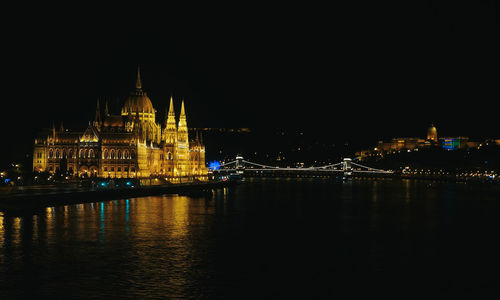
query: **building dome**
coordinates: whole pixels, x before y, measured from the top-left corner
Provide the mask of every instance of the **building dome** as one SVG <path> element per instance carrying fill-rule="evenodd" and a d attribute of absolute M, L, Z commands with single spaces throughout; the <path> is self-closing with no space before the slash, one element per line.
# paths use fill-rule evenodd
<path fill-rule="evenodd" d="M 152 103 L 150 99 L 146 94 L 146 93 L 141 90 L 137 90 L 132 92 L 126 100 L 124 105 L 122 109 L 122 114 L 139 113 L 154 113 L 154 109 Z"/>
<path fill-rule="evenodd" d="M 145 113 L 154 114 L 154 109 L 152 103 L 150 99 L 147 95 L 142 89 L 142 85 L 140 77 L 140 69 L 138 68 L 136 87 L 135 91 L 132 91 L 129 96 L 126 100 L 124 105 L 122 108 L 122 115 L 126 115 L 138 113 Z"/>
<path fill-rule="evenodd" d="M 430 140 L 437 142 L 438 139 L 437 130 L 435 126 L 431 124 L 432 125 L 428 128 L 427 135 L 427 139 Z"/>

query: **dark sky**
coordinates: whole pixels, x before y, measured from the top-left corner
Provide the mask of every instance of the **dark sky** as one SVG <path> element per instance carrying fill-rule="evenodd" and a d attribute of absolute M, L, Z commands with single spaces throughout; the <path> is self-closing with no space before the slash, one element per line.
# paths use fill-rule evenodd
<path fill-rule="evenodd" d="M 499 102 L 499 34 L 498 5 L 493 1 L 448 1 L 439 3 L 420 1 L 416 3 L 384 5 L 356 3 L 331 7 L 278 5 L 214 6 L 184 8 L 172 7 L 149 9 L 137 7 L 121 10 L 97 7 L 77 7 L 73 8 L 47 7 L 5 10 L 2 17 L 3 79 L 1 119 L 5 140 L 21 145 L 30 144 L 38 128 L 50 126 L 53 119 L 70 127 L 84 127 L 94 115 L 96 98 L 107 99 L 118 108 L 134 84 L 137 64 L 141 64 L 144 86 L 162 120 L 169 96 L 174 94 L 178 113 L 180 96 L 185 98 L 189 126 L 203 127 L 300 128 L 321 132 L 335 140 L 359 140 L 398 136 L 423 136 L 430 122 L 435 122 L 440 134 L 499 137 L 498 109 L 493 106 Z M 17 150 L 6 150 L 8 156 Z"/>

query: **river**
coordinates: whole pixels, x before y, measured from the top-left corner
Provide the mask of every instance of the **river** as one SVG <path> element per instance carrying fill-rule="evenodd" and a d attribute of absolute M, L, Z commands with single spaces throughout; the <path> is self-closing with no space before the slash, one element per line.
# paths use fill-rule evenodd
<path fill-rule="evenodd" d="M 249 179 L 239 185 L 219 190 L 210 197 L 194 197 L 171 195 L 134 198 L 46 208 L 38 211 L 0 212 L 0 299 L 36 298 L 71 299 L 231 299 L 295 298 L 302 299 L 333 298 L 341 299 L 374 297 L 382 299 L 477 298 L 499 294 L 498 274 L 500 265 L 500 186 L 490 184 L 474 184 L 388 179 L 334 182 L 329 179 L 280 179 Z"/>

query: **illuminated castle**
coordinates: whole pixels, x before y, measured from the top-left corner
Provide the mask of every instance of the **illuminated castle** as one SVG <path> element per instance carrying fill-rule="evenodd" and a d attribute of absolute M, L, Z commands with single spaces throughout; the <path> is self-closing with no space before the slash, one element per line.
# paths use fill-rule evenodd
<path fill-rule="evenodd" d="M 154 176 L 163 177 L 174 181 L 181 177 L 195 177 L 202 180 L 206 179 L 207 171 L 205 164 L 205 148 L 197 133 L 195 139 L 189 139 L 184 102 L 182 100 L 179 122 L 176 121 L 172 96 L 164 127 L 155 121 L 155 111 L 150 99 L 142 89 L 140 71 L 138 68 L 136 87 L 130 94 L 121 110 L 121 115 L 111 115 L 106 104 L 103 117 L 100 110 L 99 101 L 97 103 L 95 119 L 84 132 L 69 132 L 62 127 L 56 131 L 54 124 L 51 130 L 35 140 L 33 160 L 33 167 L 36 172 L 66 172 L 73 176 L 84 177 L 145 178 Z"/>

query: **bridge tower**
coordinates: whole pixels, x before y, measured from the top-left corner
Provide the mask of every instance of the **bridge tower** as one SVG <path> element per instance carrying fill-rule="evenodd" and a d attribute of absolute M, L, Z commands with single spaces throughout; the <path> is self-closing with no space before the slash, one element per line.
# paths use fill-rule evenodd
<path fill-rule="evenodd" d="M 350 158 L 344 158 L 343 162 L 342 163 L 342 168 L 344 172 L 344 176 L 351 176 L 352 174 L 352 167 L 351 162 L 352 164 L 352 159 Z"/>
<path fill-rule="evenodd" d="M 236 157 L 236 161 L 235 168 L 238 170 L 242 170 L 244 169 L 243 158 L 242 156 L 238 155 Z"/>

